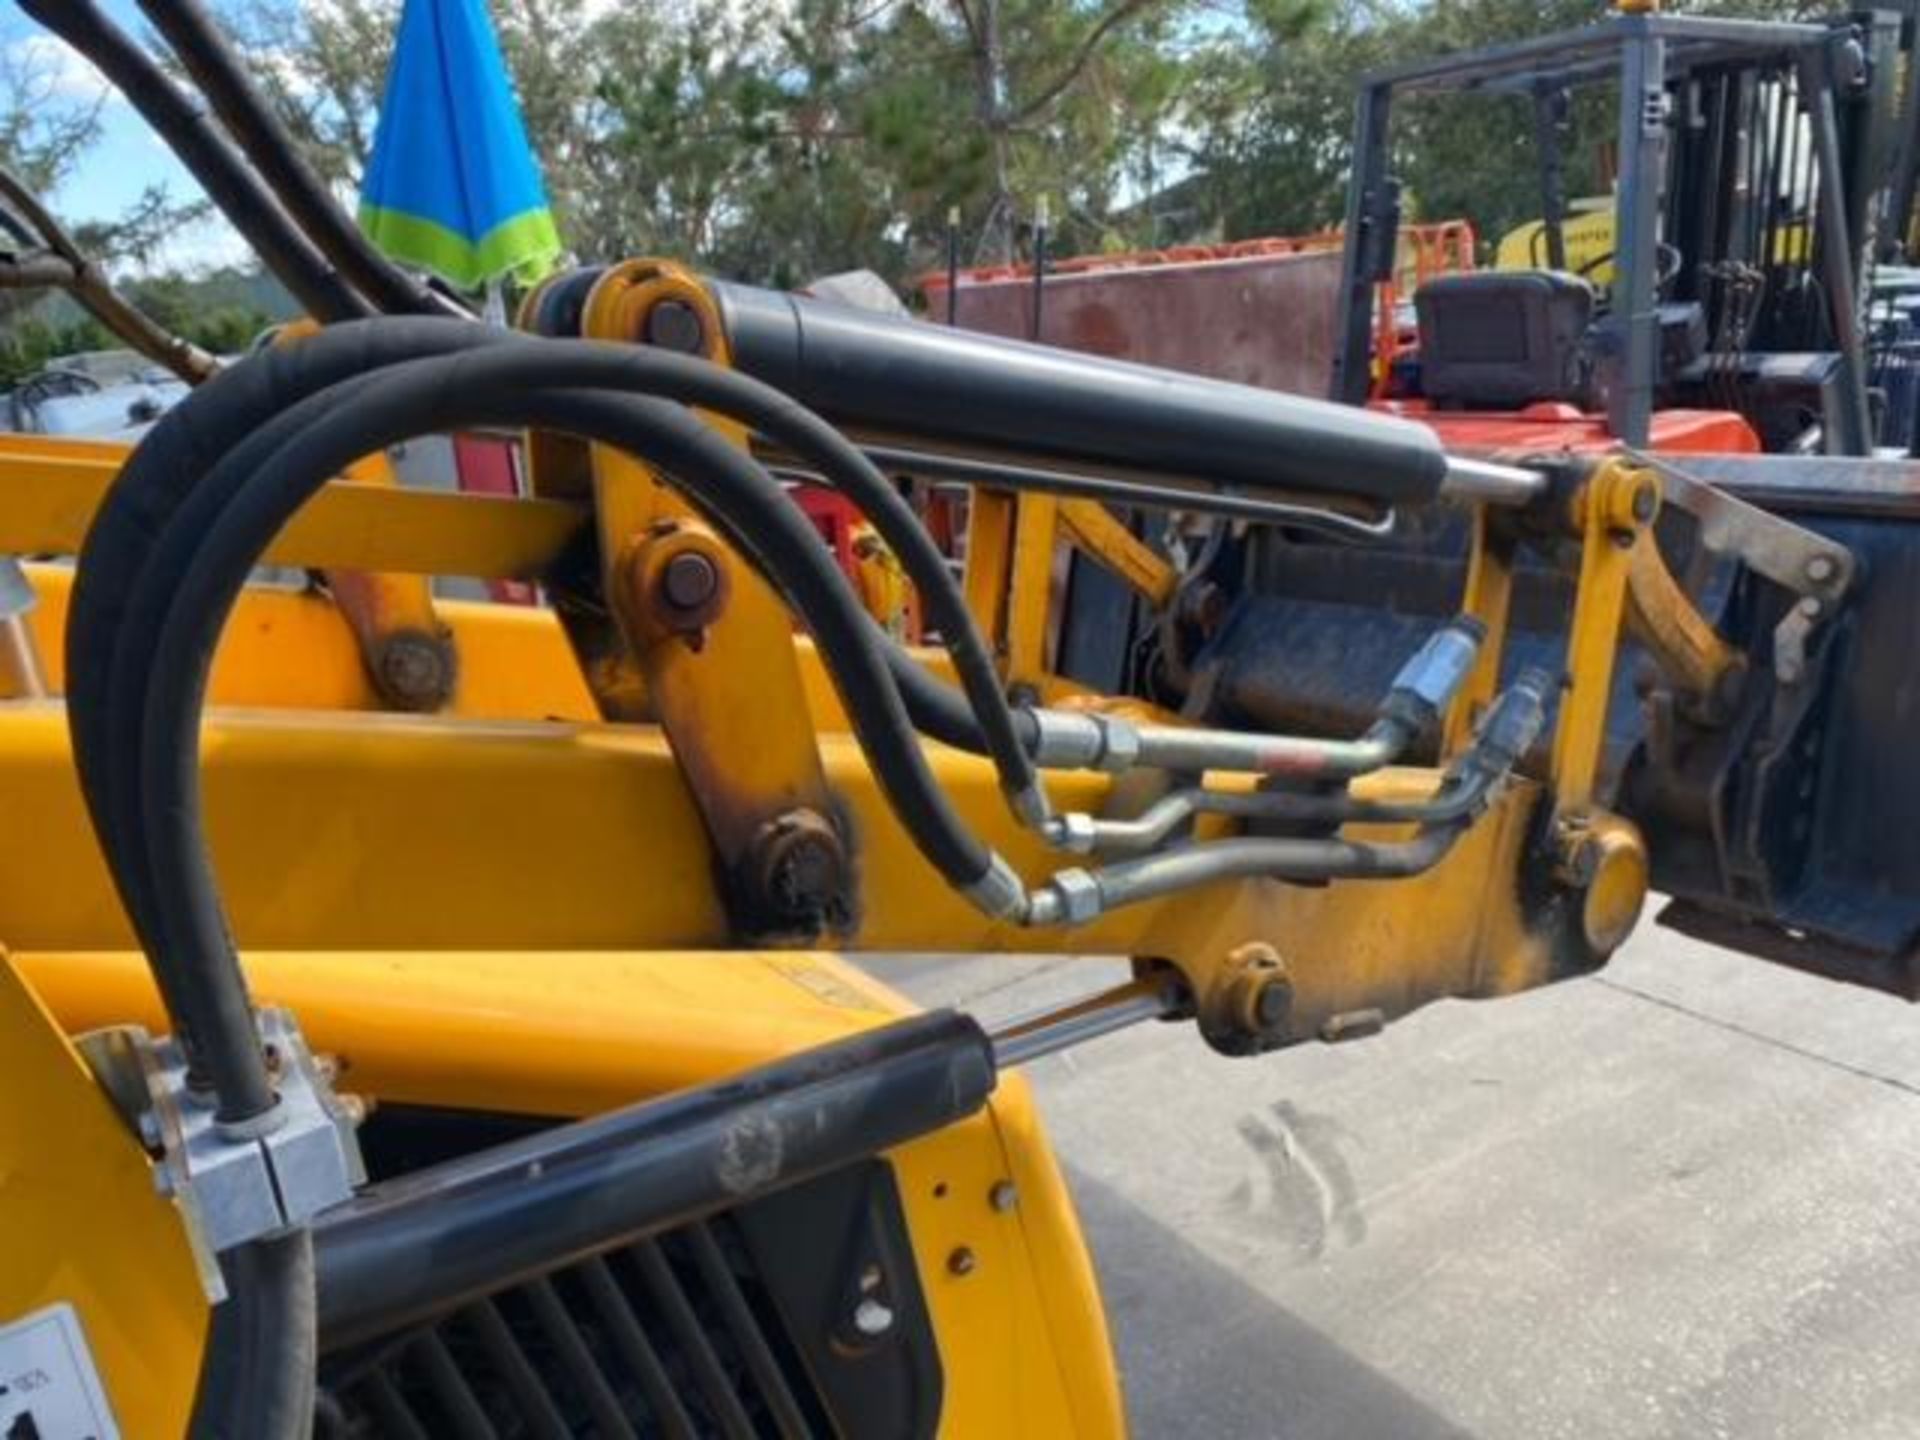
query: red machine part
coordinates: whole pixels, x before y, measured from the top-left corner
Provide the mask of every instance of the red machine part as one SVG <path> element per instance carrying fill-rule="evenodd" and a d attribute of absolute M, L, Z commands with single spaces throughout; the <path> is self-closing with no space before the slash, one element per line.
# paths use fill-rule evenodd
<path fill-rule="evenodd" d="M 1478 412 L 1438 410 L 1421 400 L 1375 401 L 1371 408 L 1420 420 L 1435 429 L 1448 449 L 1471 453 L 1520 452 L 1539 454 L 1561 451 L 1596 454 L 1614 447 L 1604 415 L 1591 414 L 1561 402 L 1540 402 L 1515 412 Z M 1647 449 L 1661 453 L 1755 454 L 1761 451 L 1760 439 L 1746 420 L 1735 412 L 1679 409 L 1654 412 Z"/>

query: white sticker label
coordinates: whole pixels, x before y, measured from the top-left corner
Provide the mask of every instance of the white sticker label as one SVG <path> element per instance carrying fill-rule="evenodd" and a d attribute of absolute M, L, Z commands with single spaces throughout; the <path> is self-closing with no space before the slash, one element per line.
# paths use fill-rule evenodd
<path fill-rule="evenodd" d="M 118 1440 L 119 1435 L 73 1305 L 59 1302 L 0 1328 L 0 1440 Z"/>

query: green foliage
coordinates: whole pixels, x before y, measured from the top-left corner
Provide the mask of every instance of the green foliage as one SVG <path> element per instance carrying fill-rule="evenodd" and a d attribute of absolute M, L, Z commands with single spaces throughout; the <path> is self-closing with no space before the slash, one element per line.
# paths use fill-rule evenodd
<path fill-rule="evenodd" d="M 1603 18 L 1608 8 L 1595 0 L 1248 0 L 1245 45 L 1218 45 L 1207 58 L 1209 99 L 1193 154 L 1201 207 L 1227 237 L 1297 233 L 1337 224 L 1342 220 L 1358 79 L 1370 69 L 1577 28 Z M 1457 95 L 1400 101 L 1393 120 L 1393 171 L 1402 181 L 1409 220 L 1470 219 L 1486 243 L 1540 212 L 1541 191 L 1531 103 L 1516 97 Z M 1560 140 L 1570 197 L 1605 193 L 1616 112 L 1616 87 L 1599 84 L 1577 93 Z M 1780 20 L 1827 12 L 1802 0 L 1699 0 L 1663 8 Z"/>
<path fill-rule="evenodd" d="M 565 240 L 584 263 L 658 253 L 776 285 L 863 265 L 897 281 L 942 262 L 948 210 L 958 211 L 968 264 L 1023 256 L 1037 199 L 1050 202 L 1055 254 L 1309 231 L 1341 221 L 1357 78 L 1369 68 L 1584 24 L 1607 13 L 1603 0 L 784 0 L 776 6 L 712 0 L 489 0 Z M 350 202 L 369 153 L 401 0 L 225 0 L 220 13 L 318 170 Z M 1471 218 L 1487 240 L 1539 211 L 1531 113 L 1521 101 L 1457 97 L 1405 104 L 1395 117 L 1395 164 L 1412 218 Z M 95 116 L 20 103 L 0 115 L 0 151 L 64 174 L 98 132 Z M 1577 102 L 1563 140 L 1570 194 L 1603 191 L 1614 98 L 1597 90 Z M 1683 7 L 1767 17 L 1818 11 L 1814 0 L 1698 0 Z M 108 258 L 142 253 L 142 227 L 122 224 L 119 236 L 88 236 Z M 44 80 L 25 74 L 14 89 L 30 101 Z M 170 216 L 159 196 L 147 212 L 149 227 Z"/>
<path fill-rule="evenodd" d="M 167 330 L 215 354 L 236 354 L 245 350 L 262 332 L 292 312 L 275 287 L 262 287 L 258 277 L 229 269 L 194 278 L 168 272 L 135 279 L 121 288 L 125 298 Z M 121 348 L 122 342 L 70 302 L 55 298 L 0 320 L 0 387 L 11 385 L 45 368 L 50 360 L 73 353 Z"/>

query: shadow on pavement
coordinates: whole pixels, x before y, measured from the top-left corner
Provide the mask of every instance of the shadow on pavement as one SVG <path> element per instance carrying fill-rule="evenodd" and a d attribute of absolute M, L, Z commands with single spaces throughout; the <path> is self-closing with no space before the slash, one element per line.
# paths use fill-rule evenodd
<path fill-rule="evenodd" d="M 1106 1185 L 1071 1165 L 1067 1174 L 1094 1255 L 1122 1378 L 1132 1433 L 1144 1440 L 1201 1436 L 1216 1440 L 1472 1440 L 1469 1433 L 1257 1291 Z"/>

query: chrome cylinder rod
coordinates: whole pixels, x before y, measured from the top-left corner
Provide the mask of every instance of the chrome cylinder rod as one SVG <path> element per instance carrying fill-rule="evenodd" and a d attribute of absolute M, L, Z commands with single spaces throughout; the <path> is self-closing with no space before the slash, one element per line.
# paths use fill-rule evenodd
<path fill-rule="evenodd" d="M 1156 978 L 1123 984 L 1070 1005 L 1026 1016 L 990 1033 L 996 1065 L 1003 1068 L 1028 1062 L 1148 1020 L 1164 1018 L 1176 1012 L 1179 1004 L 1179 989 L 1171 979 Z"/>
<path fill-rule="evenodd" d="M 1478 501 L 1505 506 L 1520 506 L 1529 503 L 1546 488 L 1547 476 L 1535 470 L 1452 454 L 1448 454 L 1440 492 L 1442 496 Z"/>

